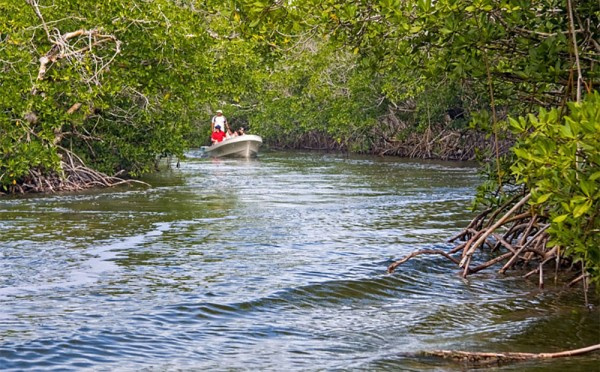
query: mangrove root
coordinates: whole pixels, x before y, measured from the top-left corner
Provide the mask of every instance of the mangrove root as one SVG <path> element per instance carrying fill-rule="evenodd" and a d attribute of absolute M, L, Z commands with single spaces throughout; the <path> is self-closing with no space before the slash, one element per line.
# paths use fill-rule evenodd
<path fill-rule="evenodd" d="M 404 263 L 413 258 L 420 255 L 440 255 L 453 262 L 460 268 L 463 277 L 473 274 L 485 269 L 498 265 L 498 273 L 504 274 L 509 270 L 517 268 L 529 268 L 525 278 L 538 274 L 540 289 L 544 284 L 544 266 L 550 263 L 555 263 L 555 267 L 545 270 L 549 273 L 554 272 L 554 278 L 556 282 L 560 267 L 572 268 L 576 267 L 580 275 L 570 285 L 577 283 L 581 280 L 586 290 L 589 281 L 584 274 L 584 268 L 579 265 L 572 265 L 570 260 L 564 256 L 564 249 L 558 246 L 548 245 L 550 239 L 547 230 L 550 226 L 548 216 L 542 211 L 532 209 L 527 203 L 530 197 L 529 193 L 515 196 L 496 209 L 487 209 L 474 218 L 464 230 L 448 241 L 456 245 L 448 251 L 436 250 L 426 250 L 416 251 L 389 265 L 387 271 L 391 273 Z M 490 248 L 487 261 L 474 263 L 477 258 L 474 253 Z"/>
<path fill-rule="evenodd" d="M 126 184 L 140 184 L 150 186 L 146 183 L 138 180 L 124 179 L 119 177 L 107 175 L 86 166 L 82 159 L 67 149 L 62 148 L 60 166 L 60 170 L 50 172 L 46 170 L 38 169 L 30 169 L 27 176 L 26 175 L 21 183 L 10 186 L 8 190 L 9 193 L 48 192 L 71 191 L 79 191 L 90 188 L 111 187 Z"/>
<path fill-rule="evenodd" d="M 459 261 L 446 252 L 439 250 L 423 250 L 419 251 L 416 251 L 393 263 L 387 269 L 388 273 L 392 273 L 398 266 L 404 263 L 415 256 L 427 254 L 429 255 L 434 254 L 442 255 L 456 264 L 460 263 Z"/>

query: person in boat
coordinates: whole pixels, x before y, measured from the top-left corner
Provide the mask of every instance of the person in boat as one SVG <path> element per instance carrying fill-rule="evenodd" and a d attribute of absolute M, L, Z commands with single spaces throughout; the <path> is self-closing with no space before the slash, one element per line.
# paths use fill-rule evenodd
<path fill-rule="evenodd" d="M 225 138 L 228 139 L 233 138 L 238 136 L 238 135 L 237 131 L 233 131 L 232 133 L 231 129 L 228 129 L 226 133 Z"/>
<path fill-rule="evenodd" d="M 223 114 L 222 110 L 217 110 L 216 115 L 212 117 L 211 124 L 211 131 L 214 132 L 216 131 L 216 126 L 220 126 L 221 130 L 225 133 L 230 130 L 229 125 L 227 120 L 223 115 Z"/>
<path fill-rule="evenodd" d="M 228 139 L 240 136 L 245 134 L 244 128 L 242 127 L 235 131 L 231 131 L 231 129 L 228 129 L 226 133 L 225 138 Z"/>
<path fill-rule="evenodd" d="M 211 140 L 212 144 L 215 144 L 223 141 L 225 137 L 225 133 L 221 130 L 221 126 L 220 125 L 216 125 L 215 127 L 215 131 L 213 132 L 211 136 Z"/>

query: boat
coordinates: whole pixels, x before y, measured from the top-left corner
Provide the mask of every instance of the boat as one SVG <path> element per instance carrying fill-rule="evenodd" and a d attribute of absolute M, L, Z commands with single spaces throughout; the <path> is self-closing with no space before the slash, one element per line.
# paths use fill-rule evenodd
<path fill-rule="evenodd" d="M 233 137 L 214 144 L 205 148 L 206 155 L 213 157 L 239 157 L 248 158 L 257 156 L 259 148 L 262 143 L 262 139 L 259 135 L 244 134 L 244 135 Z"/>

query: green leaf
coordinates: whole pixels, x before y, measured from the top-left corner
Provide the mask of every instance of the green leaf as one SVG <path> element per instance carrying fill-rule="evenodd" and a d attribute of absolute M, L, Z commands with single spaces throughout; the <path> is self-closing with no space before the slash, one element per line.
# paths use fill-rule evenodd
<path fill-rule="evenodd" d="M 587 197 L 580 195 L 576 195 L 571 198 L 571 203 L 574 204 L 579 204 L 587 200 Z"/>
<path fill-rule="evenodd" d="M 578 218 L 584 214 L 591 208 L 592 202 L 593 201 L 589 200 L 587 202 L 576 207 L 573 211 L 573 217 Z"/>
<path fill-rule="evenodd" d="M 586 180 L 581 180 L 579 184 L 580 187 L 583 192 L 587 197 L 591 197 L 597 187 L 595 182 Z"/>
<path fill-rule="evenodd" d="M 559 216 L 558 216 L 553 219 L 552 222 L 556 223 L 560 223 L 566 220 L 569 215 L 568 214 L 564 214 Z"/>
<path fill-rule="evenodd" d="M 519 133 L 523 131 L 524 129 L 524 125 L 523 127 L 522 122 L 511 117 L 508 118 L 509 124 L 513 130 Z"/>
<path fill-rule="evenodd" d="M 537 204 L 541 204 L 547 201 L 553 194 L 554 193 L 546 193 L 537 198 L 536 203 Z"/>
<path fill-rule="evenodd" d="M 593 173 L 589 178 L 590 181 L 594 181 L 600 178 L 600 171 L 596 171 L 598 172 Z"/>
<path fill-rule="evenodd" d="M 410 32 L 413 33 L 419 33 L 417 32 L 421 31 L 422 27 L 420 26 L 413 26 L 410 28 Z"/>
<path fill-rule="evenodd" d="M 520 148 L 514 148 L 513 151 L 518 157 L 525 159 L 531 159 L 531 154 L 525 150 Z"/>
<path fill-rule="evenodd" d="M 575 137 L 572 132 L 571 129 L 570 125 L 567 123 L 565 125 L 561 126 L 560 131 L 561 129 L 561 133 L 564 137 L 572 139 L 575 139 Z"/>

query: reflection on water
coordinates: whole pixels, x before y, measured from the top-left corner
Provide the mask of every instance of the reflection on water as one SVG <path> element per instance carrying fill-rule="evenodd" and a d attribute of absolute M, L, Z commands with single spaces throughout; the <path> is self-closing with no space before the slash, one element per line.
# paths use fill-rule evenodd
<path fill-rule="evenodd" d="M 580 292 L 563 291 L 560 286 L 541 291 L 519 278 L 500 279 L 490 272 L 463 281 L 456 273 L 456 268 L 436 256 L 411 260 L 391 276 L 384 271 L 392 260 L 421 247 L 447 248 L 444 241 L 467 223 L 472 214 L 468 210 L 478 178 L 474 167 L 464 164 L 298 153 L 266 153 L 256 160 L 187 159 L 179 168 L 148 177 L 154 188 L 124 188 L 83 193 L 0 199 L 0 369 L 52 369 L 137 370 L 141 368 L 176 369 L 348 369 L 459 370 L 463 367 L 417 356 L 419 351 L 435 349 L 544 352 L 579 347 L 600 342 L 600 312 L 584 310 Z M 571 360 L 503 366 L 505 370 L 589 370 L 598 366 L 599 356 L 593 355 Z"/>

